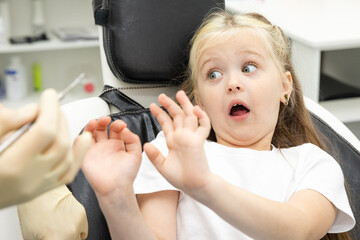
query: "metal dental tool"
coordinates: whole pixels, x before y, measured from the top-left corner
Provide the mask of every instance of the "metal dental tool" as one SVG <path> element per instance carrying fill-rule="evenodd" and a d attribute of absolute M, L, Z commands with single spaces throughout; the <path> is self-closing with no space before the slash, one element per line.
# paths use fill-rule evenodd
<path fill-rule="evenodd" d="M 29 122 L 17 130 L 8 138 L 0 145 L 0 154 L 4 151 L 13 143 L 20 137 L 32 126 L 34 122 Z M 60 92 L 58 94 L 58 98 L 59 102 L 76 86 L 84 79 L 86 78 L 86 74 L 82 73 L 79 76 L 64 89 Z"/>

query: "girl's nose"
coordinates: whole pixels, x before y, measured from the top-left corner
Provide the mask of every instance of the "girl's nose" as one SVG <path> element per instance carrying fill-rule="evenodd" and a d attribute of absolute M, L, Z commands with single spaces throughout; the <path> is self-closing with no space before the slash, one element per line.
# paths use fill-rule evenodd
<path fill-rule="evenodd" d="M 229 86 L 228 89 L 229 94 L 231 92 L 240 92 L 241 88 L 239 84 L 238 84 L 234 86 Z"/>
<path fill-rule="evenodd" d="M 243 90 L 243 82 L 241 78 L 241 73 L 240 73 L 236 71 L 231 71 L 228 76 L 227 83 L 227 91 L 228 93 L 239 92 Z"/>

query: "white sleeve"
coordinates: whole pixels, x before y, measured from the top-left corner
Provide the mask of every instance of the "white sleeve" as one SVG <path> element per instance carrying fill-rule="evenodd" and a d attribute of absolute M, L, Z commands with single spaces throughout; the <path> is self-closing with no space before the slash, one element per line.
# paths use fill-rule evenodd
<path fill-rule="evenodd" d="M 302 169 L 302 173 L 300 174 L 302 178 L 296 192 L 305 189 L 311 189 L 320 193 L 333 203 L 338 210 L 336 218 L 328 233 L 332 233 L 345 232 L 351 230 L 355 225 L 355 219 L 350 206 L 344 183 L 344 176 L 340 166 L 330 155 L 315 146 L 310 147 L 307 155 L 307 159 L 304 161 L 305 165 Z"/>
<path fill-rule="evenodd" d="M 174 187 L 158 172 L 145 153 L 143 151 L 142 158 L 142 162 L 138 173 L 133 185 L 135 194 L 140 194 L 151 193 L 166 190 L 178 190 Z M 154 146 L 158 148 L 161 153 L 166 157 L 168 153 L 165 136 L 164 136 L 163 132 L 160 132 L 155 139 L 151 142 Z"/>

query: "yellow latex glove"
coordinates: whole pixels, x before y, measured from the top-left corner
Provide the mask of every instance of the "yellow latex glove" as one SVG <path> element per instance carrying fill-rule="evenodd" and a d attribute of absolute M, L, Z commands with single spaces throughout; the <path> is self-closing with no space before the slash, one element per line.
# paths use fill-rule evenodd
<path fill-rule="evenodd" d="M 88 226 L 85 209 L 75 198 L 66 186 L 62 186 L 43 194 L 31 201 L 18 206 L 18 212 L 23 239 L 28 240 L 35 240 L 39 239 L 46 240 L 73 240 L 86 239 L 88 232 Z"/>
<path fill-rule="evenodd" d="M 12 110 L 0 105 L 0 136 L 4 136 L 11 131 L 15 130 L 25 123 L 36 119 L 34 125 L 22 136 L 0 155 L 0 208 L 24 202 L 29 200 L 49 190 L 72 181 L 79 169 L 85 154 L 92 142 L 91 133 L 86 133 L 76 138 L 72 149 L 71 144 L 70 135 L 66 119 L 61 110 L 59 104 L 56 91 L 52 90 L 45 90 L 41 97 L 39 106 L 31 106 L 17 110 Z"/>

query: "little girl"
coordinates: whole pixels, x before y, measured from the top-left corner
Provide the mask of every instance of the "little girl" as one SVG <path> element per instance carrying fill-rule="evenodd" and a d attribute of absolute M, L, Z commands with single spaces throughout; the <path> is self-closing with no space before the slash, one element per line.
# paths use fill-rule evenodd
<path fill-rule="evenodd" d="M 163 130 L 153 142 L 144 145 L 144 153 L 141 157 L 141 145 L 138 137 L 127 129 L 125 123 L 119 120 L 112 123 L 109 128 L 109 138 L 106 130 L 111 121 L 109 117 L 91 121 L 85 130 L 92 132 L 95 142 L 84 160 L 83 171 L 97 196 L 113 239 L 230 239 L 320 239 L 326 235 L 326 239 L 348 239 L 345 234 L 326 234 L 345 232 L 353 228 L 355 221 L 347 198 L 342 171 L 337 162 L 323 150 L 303 102 L 301 89 L 291 64 L 289 44 L 282 31 L 258 14 L 234 15 L 222 11 L 210 16 L 193 37 L 189 63 L 189 76 L 183 87 L 184 91 L 178 92 L 176 96 L 179 105 L 164 94 L 159 96 L 159 102 L 168 111 L 169 115 L 154 103 L 150 107 L 151 111 L 157 118 Z"/>

